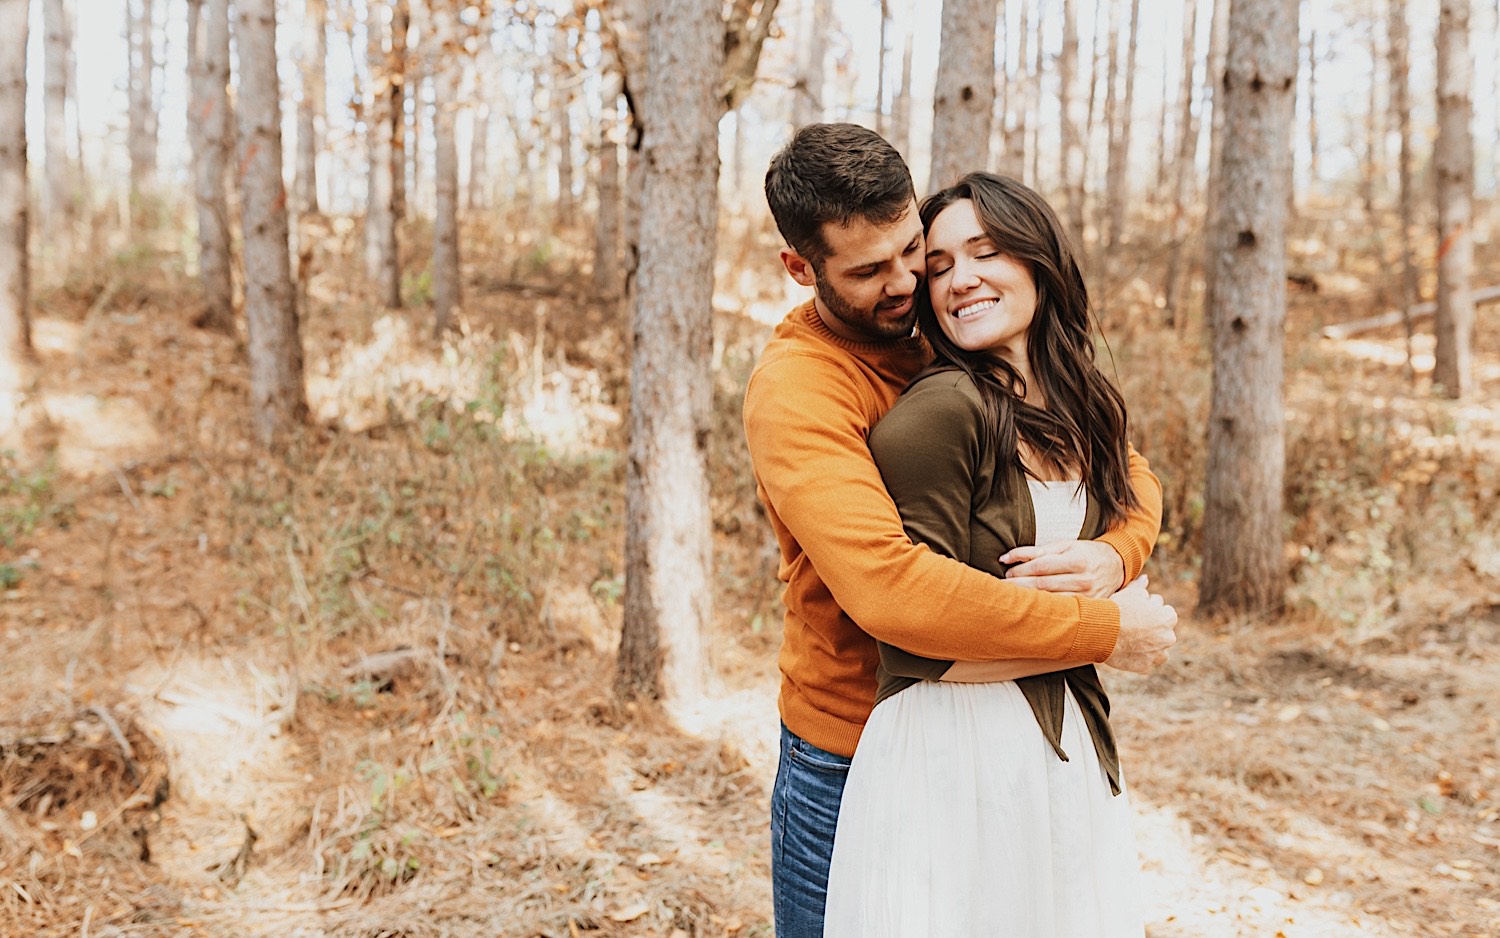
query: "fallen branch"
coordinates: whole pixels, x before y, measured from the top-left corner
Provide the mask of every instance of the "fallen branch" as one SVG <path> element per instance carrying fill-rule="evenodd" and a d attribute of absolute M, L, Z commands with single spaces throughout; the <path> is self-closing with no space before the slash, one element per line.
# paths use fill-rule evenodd
<path fill-rule="evenodd" d="M 1363 332 L 1401 324 L 1404 320 L 1403 311 L 1398 309 L 1389 311 L 1376 316 L 1344 323 L 1328 326 L 1322 329 L 1321 336 L 1327 339 L 1345 339 Z M 1472 302 L 1477 306 L 1493 302 L 1500 301 L 1500 285 L 1471 291 Z M 1413 322 L 1433 316 L 1436 311 L 1436 302 L 1430 302 L 1417 305 L 1410 310 Z"/>

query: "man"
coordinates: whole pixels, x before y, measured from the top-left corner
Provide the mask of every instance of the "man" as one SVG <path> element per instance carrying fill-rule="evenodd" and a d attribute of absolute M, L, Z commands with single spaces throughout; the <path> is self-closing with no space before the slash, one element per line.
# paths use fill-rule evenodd
<path fill-rule="evenodd" d="M 1016 549 L 1000 559 L 1017 565 L 1003 581 L 911 543 L 865 443 L 869 431 L 931 355 L 915 328 L 914 296 L 924 274 L 924 243 L 909 172 L 900 156 L 879 134 L 851 124 L 816 124 L 801 128 L 772 162 L 766 178 L 767 200 L 787 245 L 780 257 L 794 281 L 814 289 L 814 299 L 796 309 L 778 326 L 749 381 L 743 418 L 758 489 L 779 543 L 786 610 L 780 664 L 781 757 L 772 800 L 773 887 L 777 938 L 821 936 L 827 877 L 844 778 L 862 728 L 874 704 L 878 639 L 927 658 L 976 661 L 1022 658 L 1095 661 L 1143 674 L 1162 662 L 1174 639 L 1175 612 L 1138 587 L 1120 588 L 1138 576 L 1159 531 L 1161 489 L 1141 457 L 1131 451 L 1131 482 L 1143 507 L 1098 541 Z"/>

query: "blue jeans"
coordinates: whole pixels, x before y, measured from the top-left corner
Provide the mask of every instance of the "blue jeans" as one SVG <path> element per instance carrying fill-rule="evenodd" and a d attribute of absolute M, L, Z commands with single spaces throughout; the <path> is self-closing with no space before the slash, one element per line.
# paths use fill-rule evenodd
<path fill-rule="evenodd" d="M 822 938 L 826 892 L 839 808 L 851 759 L 821 750 L 792 733 L 782 725 L 779 763 L 771 801 L 772 870 L 776 938 Z"/>

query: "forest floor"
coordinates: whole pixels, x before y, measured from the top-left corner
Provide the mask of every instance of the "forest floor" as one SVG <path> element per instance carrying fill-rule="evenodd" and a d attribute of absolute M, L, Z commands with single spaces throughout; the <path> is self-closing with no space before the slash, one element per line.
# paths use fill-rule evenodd
<path fill-rule="evenodd" d="M 469 266 L 466 334 L 442 347 L 426 339 L 420 282 L 406 312 L 373 311 L 338 272 L 357 258 L 336 228 L 307 292 L 308 375 L 316 428 L 284 464 L 264 459 L 250 441 L 247 370 L 234 341 L 193 330 L 190 291 L 173 261 L 134 255 L 46 293 L 36 309 L 37 379 L 22 427 L 0 446 L 0 682 L 0 935 L 447 936 L 770 936 L 767 800 L 774 773 L 779 606 L 774 545 L 756 508 L 738 430 L 738 395 L 758 347 L 788 302 L 773 290 L 718 317 L 714 510 L 719 584 L 710 697 L 671 719 L 653 707 L 620 706 L 609 693 L 621 587 L 623 354 L 611 312 L 562 283 L 554 261 Z M 1369 296 L 1335 285 L 1294 297 L 1288 364 L 1291 607 L 1276 621 L 1209 621 L 1194 615 L 1192 544 L 1202 507 L 1186 478 L 1200 470 L 1206 367 L 1196 341 L 1137 318 L 1113 337 L 1142 448 L 1168 485 L 1167 535 L 1149 572 L 1183 614 L 1172 662 L 1150 678 L 1107 674 L 1135 808 L 1151 936 L 1500 936 L 1500 922 L 1500 412 L 1491 404 L 1440 403 L 1406 386 L 1395 332 L 1330 344 L 1313 338 L 1322 322 L 1371 313 Z M 1500 400 L 1500 317 L 1481 311 L 1480 402 Z M 1130 288 L 1106 299 L 1127 309 Z"/>

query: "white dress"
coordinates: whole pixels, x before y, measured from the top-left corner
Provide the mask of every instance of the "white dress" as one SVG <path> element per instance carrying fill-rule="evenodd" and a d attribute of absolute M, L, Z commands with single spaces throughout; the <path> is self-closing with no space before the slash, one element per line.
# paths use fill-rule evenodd
<path fill-rule="evenodd" d="M 1026 698 L 1015 683 L 921 682 L 884 700 L 875 709 L 862 734 L 843 795 L 829 877 L 824 936 L 828 938 L 1138 938 L 1143 934 L 1138 885 L 1139 869 L 1127 794 L 1113 796 L 1072 692 L 1067 691 L 1061 743 L 1070 761 L 1061 762 L 1045 739 Z M 1087 498 L 1077 483 L 1028 481 L 1036 511 L 1037 543 L 1076 539 L 1082 527 Z"/>

